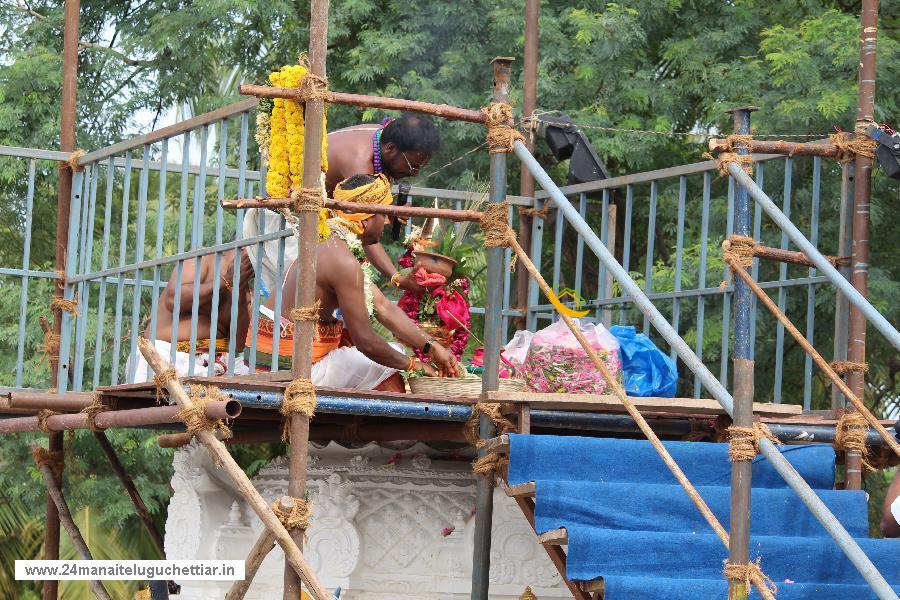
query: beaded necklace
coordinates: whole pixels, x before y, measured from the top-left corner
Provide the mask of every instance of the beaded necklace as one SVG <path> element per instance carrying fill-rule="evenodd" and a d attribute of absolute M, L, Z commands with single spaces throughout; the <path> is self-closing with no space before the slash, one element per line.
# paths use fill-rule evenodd
<path fill-rule="evenodd" d="M 373 166 L 374 174 L 379 174 L 383 173 L 381 158 L 381 149 L 380 140 L 382 129 L 377 129 L 372 138 L 373 156 Z"/>

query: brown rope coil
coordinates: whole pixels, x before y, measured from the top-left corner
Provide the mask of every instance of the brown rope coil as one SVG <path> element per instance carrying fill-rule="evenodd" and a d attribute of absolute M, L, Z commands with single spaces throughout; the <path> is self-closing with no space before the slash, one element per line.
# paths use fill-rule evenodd
<path fill-rule="evenodd" d="M 703 157 L 711 160 L 716 160 L 719 174 L 724 177 L 728 177 L 728 165 L 731 163 L 737 163 L 748 175 L 752 175 L 753 169 L 753 159 L 751 154 L 739 154 L 738 150 L 746 150 L 749 152 L 753 138 L 751 135 L 741 135 L 733 134 L 725 138 L 725 143 L 726 149 L 719 154 L 717 158 L 707 152 L 703 154 Z"/>
<path fill-rule="evenodd" d="M 62 474 L 65 464 L 65 456 L 63 451 L 55 451 L 51 452 L 44 448 L 39 446 L 32 448 L 32 455 L 38 467 L 46 466 L 50 467 L 54 475 L 54 478 L 58 481 Z"/>
<path fill-rule="evenodd" d="M 74 172 L 83 171 L 85 167 L 79 164 L 79 159 L 87 153 L 82 149 L 77 149 L 69 154 L 66 160 L 61 163 L 61 166 Z"/>
<path fill-rule="evenodd" d="M 740 235 L 733 235 L 722 242 L 723 254 L 723 258 L 726 264 L 735 263 L 740 266 L 746 268 L 751 267 L 757 245 L 755 240 L 752 237 Z"/>
<path fill-rule="evenodd" d="M 480 439 L 480 416 L 483 415 L 490 419 L 497 431 L 497 436 L 502 435 L 514 430 L 515 426 L 509 419 L 501 413 L 501 403 L 485 403 L 479 402 L 472 406 L 472 412 L 463 429 L 464 439 L 471 445 L 477 448 L 481 448 L 484 444 L 484 440 Z"/>
<path fill-rule="evenodd" d="M 761 558 L 742 564 L 737 564 L 725 561 L 723 571 L 723 576 L 729 580 L 738 580 L 743 581 L 748 591 L 751 586 L 751 581 L 756 580 L 762 582 L 764 588 L 773 596 L 777 593 L 777 587 L 773 580 L 764 574 L 761 569 Z"/>
<path fill-rule="evenodd" d="M 51 329 L 45 332 L 41 350 L 49 361 L 54 362 L 58 360 L 60 347 L 60 335 L 55 333 Z"/>
<path fill-rule="evenodd" d="M 292 190 L 290 194 L 290 198 L 293 202 L 293 211 L 297 213 L 306 212 L 313 212 L 318 213 L 324 206 L 323 194 L 322 189 L 318 188 L 301 188 L 298 190 Z"/>
<path fill-rule="evenodd" d="M 297 100 L 305 102 L 327 99 L 328 87 L 328 78 L 309 72 L 299 82 L 297 88 Z"/>
<path fill-rule="evenodd" d="M 171 366 L 160 373 L 154 374 L 153 379 L 156 392 L 156 401 L 157 405 L 162 404 L 165 396 L 166 385 L 170 380 L 178 378 L 178 374 L 175 368 Z"/>
<path fill-rule="evenodd" d="M 95 419 L 99 413 L 110 410 L 110 407 L 103 403 L 103 396 L 98 392 L 94 392 L 92 395 L 92 399 L 91 404 L 80 411 L 87 416 L 88 425 L 92 431 L 103 431 L 104 429 L 97 426 Z"/>
<path fill-rule="evenodd" d="M 70 300 L 60 297 L 52 297 L 50 304 L 50 308 L 51 312 L 60 311 L 69 313 L 73 315 L 77 314 L 78 304 L 77 298 Z"/>
<path fill-rule="evenodd" d="M 511 152 L 515 141 L 524 141 L 524 136 L 514 128 L 513 113 L 510 104 L 495 102 L 480 110 L 485 116 L 485 124 L 487 128 L 487 141 L 490 153 Z"/>
<path fill-rule="evenodd" d="M 479 458 L 473 462 L 473 472 L 480 477 L 489 478 L 498 473 L 509 464 L 509 460 L 507 456 L 495 453 L 489 453 L 484 456 Z"/>
<path fill-rule="evenodd" d="M 289 419 L 285 420 L 282 432 L 282 439 L 286 442 L 290 442 L 290 416 L 294 414 L 300 414 L 310 418 L 314 416 L 317 400 L 314 386 L 311 380 L 303 378 L 297 378 L 290 382 L 284 392 L 284 396 L 281 408 L 281 413 Z"/>
<path fill-rule="evenodd" d="M 550 208 L 547 204 L 541 209 L 525 207 L 519 208 L 519 212 L 520 216 L 526 216 L 534 218 L 536 217 L 541 219 L 546 220 L 549 214 Z"/>
<path fill-rule="evenodd" d="M 40 430 L 44 433 L 49 434 L 53 432 L 49 427 L 47 420 L 51 417 L 62 413 L 47 409 L 42 409 L 37 412 L 36 416 L 38 420 L 38 426 Z"/>
<path fill-rule="evenodd" d="M 764 423 L 757 422 L 750 427 L 743 427 L 733 425 L 727 428 L 729 439 L 729 457 L 732 462 L 747 461 L 751 461 L 759 452 L 760 440 L 764 438 L 779 446 L 781 442 L 775 437 Z"/>
<path fill-rule="evenodd" d="M 849 132 L 840 132 L 838 133 L 829 135 L 829 139 L 838 149 L 838 154 L 835 159 L 841 162 L 853 161 L 857 155 L 863 156 L 871 159 L 875 159 L 875 150 L 877 146 L 877 142 L 864 133 L 859 132 L 852 134 Z"/>
<path fill-rule="evenodd" d="M 293 502 L 293 506 L 291 510 L 285 510 L 280 507 L 280 499 L 276 499 L 272 504 L 271 507 L 275 515 L 287 530 L 296 529 L 308 529 L 310 524 L 310 519 L 312 515 L 312 502 L 304 499 L 296 498 L 292 498 Z"/>
<path fill-rule="evenodd" d="M 829 366 L 837 375 L 842 376 L 852 373 L 867 373 L 868 369 L 868 365 L 865 363 L 858 363 L 849 361 L 839 360 L 831 362 Z"/>
<path fill-rule="evenodd" d="M 867 444 L 868 424 L 864 416 L 854 410 L 843 414 L 838 420 L 835 426 L 835 437 L 833 445 L 837 452 L 858 452 L 862 458 L 863 469 L 874 470 L 872 466 L 867 460 L 869 452 Z"/>
<path fill-rule="evenodd" d="M 500 247 L 504 248 L 509 247 L 509 237 L 512 232 L 508 225 L 508 202 L 502 202 L 488 204 L 485 208 L 480 219 L 480 226 L 485 235 L 485 246 L 489 248 Z"/>
<path fill-rule="evenodd" d="M 290 317 L 292 321 L 318 321 L 321 308 L 321 304 L 320 300 L 317 300 L 313 305 L 304 307 L 296 307 L 290 310 Z"/>
<path fill-rule="evenodd" d="M 231 437 L 231 431 L 221 419 L 213 420 L 206 416 L 204 409 L 209 402 L 229 399 L 220 392 L 218 387 L 194 384 L 190 385 L 190 407 L 182 408 L 177 414 L 178 418 L 184 421 L 187 431 L 194 435 L 202 431 L 219 429 L 226 438 Z"/>

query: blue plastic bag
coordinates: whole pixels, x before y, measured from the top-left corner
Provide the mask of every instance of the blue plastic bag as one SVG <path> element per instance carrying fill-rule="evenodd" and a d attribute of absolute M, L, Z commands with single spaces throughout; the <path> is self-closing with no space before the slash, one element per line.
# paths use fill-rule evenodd
<path fill-rule="evenodd" d="M 625 326 L 615 325 L 608 330 L 619 341 L 626 393 L 630 396 L 645 397 L 674 397 L 676 390 L 678 376 L 675 364 L 671 359 L 660 351 L 646 335 L 636 333 L 634 326 Z"/>

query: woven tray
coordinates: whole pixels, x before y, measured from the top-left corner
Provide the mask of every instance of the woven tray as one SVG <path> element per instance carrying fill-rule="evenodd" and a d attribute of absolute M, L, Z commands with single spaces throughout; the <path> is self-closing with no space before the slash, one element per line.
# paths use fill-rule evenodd
<path fill-rule="evenodd" d="M 479 397 L 482 392 L 482 381 L 480 377 L 455 378 L 431 377 L 415 377 L 408 380 L 411 391 L 416 394 L 431 394 L 444 396 Z M 520 392 L 527 390 L 524 380 L 516 379 L 500 378 L 499 391 Z"/>

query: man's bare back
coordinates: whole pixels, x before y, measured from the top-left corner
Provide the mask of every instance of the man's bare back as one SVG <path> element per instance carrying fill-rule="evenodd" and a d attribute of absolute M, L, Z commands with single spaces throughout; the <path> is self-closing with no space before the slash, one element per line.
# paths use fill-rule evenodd
<path fill-rule="evenodd" d="M 183 263 L 181 289 L 177 289 L 177 268 L 172 274 L 160 298 L 157 310 L 157 327 L 156 338 L 163 341 L 172 341 L 173 325 L 177 328 L 176 341 L 185 341 L 190 339 L 192 313 L 195 285 L 199 285 L 197 320 L 197 339 L 209 339 L 211 335 L 211 313 L 214 288 L 215 260 L 214 254 L 201 257 L 199 280 L 195 281 L 196 269 L 196 260 L 188 260 Z M 232 307 L 232 292 L 227 288 L 232 284 L 234 268 L 234 251 L 228 251 L 221 256 L 216 339 L 227 340 L 230 334 Z M 238 297 L 236 350 L 241 351 L 244 346 L 249 320 L 250 288 L 249 283 L 253 275 L 253 267 L 246 253 L 241 252 L 240 281 Z M 178 316 L 173 315 L 178 294 Z M 143 334 L 150 337 L 149 326 Z"/>

